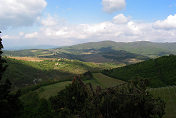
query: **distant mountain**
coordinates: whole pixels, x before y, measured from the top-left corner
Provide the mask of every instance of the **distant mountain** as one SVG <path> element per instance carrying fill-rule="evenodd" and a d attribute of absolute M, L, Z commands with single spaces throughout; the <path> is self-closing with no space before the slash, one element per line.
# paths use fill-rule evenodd
<path fill-rule="evenodd" d="M 34 46 L 25 46 L 11 47 L 5 47 L 4 50 L 18 50 L 31 49 L 49 49 L 58 48 L 58 46 L 48 45 L 36 45 Z"/>
<path fill-rule="evenodd" d="M 63 47 L 52 49 L 34 49 L 26 50 L 8 51 L 4 51 L 4 55 L 9 56 L 33 56 L 37 57 L 58 58 L 62 58 L 75 59 L 88 62 L 105 63 L 103 62 L 122 63 L 129 64 L 139 62 L 143 60 L 146 60 L 150 58 L 153 58 L 166 55 L 175 54 L 176 54 L 176 43 L 156 43 L 144 41 L 134 42 L 125 43 L 123 42 L 103 41 L 101 42 L 93 42 L 81 44 L 70 46 Z"/>
<path fill-rule="evenodd" d="M 62 48 L 64 49 L 72 51 L 78 50 L 93 49 L 98 49 L 108 47 L 110 47 L 115 50 L 123 50 L 128 52 L 142 55 L 150 57 L 155 57 L 167 55 L 172 54 L 176 54 L 176 43 L 159 43 L 144 41 L 130 42 L 124 43 L 126 42 L 119 42 L 107 41 L 104 41 L 100 42 L 93 42 L 81 44 L 67 47 Z"/>
<path fill-rule="evenodd" d="M 107 48 L 93 49 L 87 49 L 77 50 L 71 49 L 73 50 L 61 48 L 55 49 L 35 49 L 27 50 L 9 51 L 4 51 L 4 55 L 7 56 L 18 56 L 22 57 L 27 56 L 37 57 L 44 58 L 62 58 L 73 59 L 82 61 L 87 62 L 104 63 L 118 63 L 129 64 L 138 62 L 149 59 L 148 57 L 137 54 L 126 52 L 128 51 L 119 50 L 115 50 L 110 47 L 105 47 Z"/>
<path fill-rule="evenodd" d="M 144 61 L 140 63 L 130 65 L 123 67 L 118 68 L 109 70 L 106 70 L 102 73 L 104 74 L 111 77 L 119 79 L 124 81 L 136 79 L 140 78 L 144 78 L 149 79 L 150 88 L 151 87 L 161 87 L 171 85 L 176 85 L 176 56 L 172 55 L 168 56 L 164 56 L 156 59 L 152 59 L 145 61 Z"/>

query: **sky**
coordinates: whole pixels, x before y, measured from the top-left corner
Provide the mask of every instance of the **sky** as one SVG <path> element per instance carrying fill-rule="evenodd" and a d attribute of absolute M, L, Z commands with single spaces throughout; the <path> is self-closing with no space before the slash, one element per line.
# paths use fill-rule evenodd
<path fill-rule="evenodd" d="M 1 36 L 3 40 L 4 47 L 8 48 L 13 47 L 22 47 L 43 45 L 64 46 L 78 44 L 88 42 L 94 42 L 108 40 L 119 42 L 147 41 L 158 42 L 176 42 L 176 0 L 0 0 L 0 29 L 2 32 Z"/>

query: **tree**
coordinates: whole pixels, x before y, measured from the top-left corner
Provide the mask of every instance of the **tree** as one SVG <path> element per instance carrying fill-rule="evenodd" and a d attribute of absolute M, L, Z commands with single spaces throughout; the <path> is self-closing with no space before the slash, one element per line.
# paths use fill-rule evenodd
<path fill-rule="evenodd" d="M 2 40 L 0 36 L 0 81 L 2 79 L 2 75 L 6 68 L 7 67 L 2 64 L 5 63 L 5 60 L 3 60 L 1 54 L 2 56 L 3 51 L 2 53 L 3 44 L 2 46 Z M 1 34 L 1 30 L 0 32 Z"/>
<path fill-rule="evenodd" d="M 3 58 L 2 60 L 2 56 L 1 56 L 3 52 L 2 51 L 3 46 L 2 44 L 2 40 L 0 36 L 0 118 L 11 118 L 18 117 L 20 114 L 20 110 L 22 107 L 20 102 L 18 98 L 20 96 L 20 92 L 19 91 L 14 94 L 11 93 L 11 84 L 9 80 L 5 80 L 5 83 L 2 79 L 3 74 L 6 69 L 7 66 L 3 63 L 7 63 L 6 62 Z"/>
<path fill-rule="evenodd" d="M 148 81 L 147 80 L 143 80 L 131 81 L 127 83 L 112 88 L 102 89 L 98 86 L 95 92 L 91 87 L 92 86 L 85 85 L 79 78 L 75 78 L 77 79 L 74 79 L 71 85 L 70 85 L 60 92 L 59 92 L 57 96 L 53 97 L 50 99 L 52 106 L 53 110 L 59 114 L 62 114 L 62 117 L 70 117 L 79 116 L 82 118 L 162 118 L 165 112 L 165 103 L 159 98 L 155 98 L 146 90 Z"/>
<path fill-rule="evenodd" d="M 159 98 L 154 98 L 150 93 L 146 91 L 148 81 L 146 80 L 139 80 L 135 81 L 132 81 L 122 86 L 118 86 L 113 88 L 109 88 L 109 89 L 101 93 L 100 97 L 100 110 L 104 117 L 105 118 L 162 118 L 165 113 L 165 102 L 163 101 Z"/>
<path fill-rule="evenodd" d="M 40 99 L 37 92 L 30 92 L 25 94 L 21 97 L 22 103 L 23 101 L 23 106 L 24 108 L 20 118 L 53 118 L 54 115 L 56 115 L 52 113 L 49 101 L 45 99 Z"/>
<path fill-rule="evenodd" d="M 68 86 L 63 90 L 59 92 L 57 96 L 53 97 L 50 98 L 51 103 L 54 110 L 54 111 L 60 113 L 58 114 L 63 116 L 63 115 L 63 113 L 68 112 L 64 115 L 68 115 L 69 114 L 71 116 L 64 116 L 65 117 L 72 117 L 78 115 L 84 116 L 84 118 L 86 114 L 84 113 L 86 112 L 85 109 L 86 108 L 91 105 L 90 104 L 89 100 L 90 96 L 89 91 L 82 81 L 78 78 L 75 78 L 72 83 L 72 84 Z M 87 111 L 89 110 L 87 109 L 86 109 Z"/>

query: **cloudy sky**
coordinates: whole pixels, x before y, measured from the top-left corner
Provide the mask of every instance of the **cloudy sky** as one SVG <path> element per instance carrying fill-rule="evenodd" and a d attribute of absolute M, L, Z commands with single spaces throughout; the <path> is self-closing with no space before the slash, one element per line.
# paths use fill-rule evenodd
<path fill-rule="evenodd" d="M 0 0 L 0 29 L 2 32 L 1 36 L 5 47 L 22 47 L 36 45 L 50 45 L 61 46 L 77 44 L 87 42 L 110 40 L 118 42 L 146 41 L 159 42 L 176 42 L 176 0 Z"/>

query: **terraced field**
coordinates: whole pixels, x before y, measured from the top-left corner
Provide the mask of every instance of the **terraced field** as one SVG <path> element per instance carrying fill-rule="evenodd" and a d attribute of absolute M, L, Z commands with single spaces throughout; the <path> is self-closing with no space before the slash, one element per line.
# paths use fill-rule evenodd
<path fill-rule="evenodd" d="M 176 118 L 176 86 L 171 86 L 167 87 L 164 87 L 152 89 L 149 89 L 149 93 L 150 91 L 154 96 L 162 98 L 166 103 L 166 113 L 164 117 L 165 118 Z"/>

